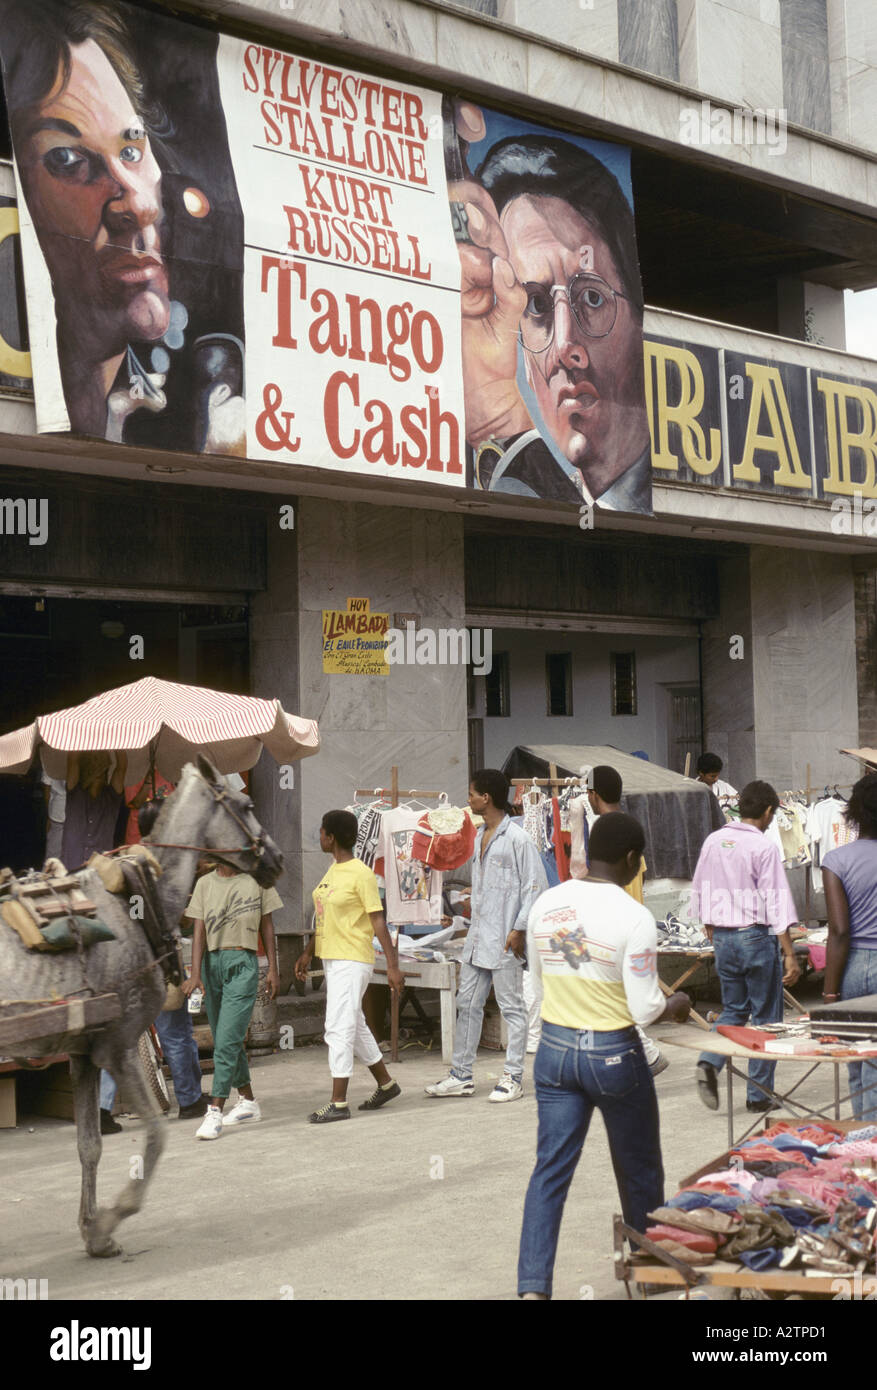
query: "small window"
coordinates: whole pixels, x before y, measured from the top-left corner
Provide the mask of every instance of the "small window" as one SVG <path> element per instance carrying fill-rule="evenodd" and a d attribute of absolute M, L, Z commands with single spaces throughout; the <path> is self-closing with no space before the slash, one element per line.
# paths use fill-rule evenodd
<path fill-rule="evenodd" d="M 493 654 L 492 668 L 489 674 L 485 675 L 485 712 L 488 717 L 504 717 L 510 714 L 509 687 L 509 654 L 505 652 L 498 652 Z"/>
<path fill-rule="evenodd" d="M 612 715 L 635 715 L 637 711 L 635 652 L 612 653 L 610 659 L 612 707 Z"/>
<path fill-rule="evenodd" d="M 571 716 L 573 712 L 572 703 L 572 660 L 571 653 L 556 653 L 546 655 L 547 716 Z"/>

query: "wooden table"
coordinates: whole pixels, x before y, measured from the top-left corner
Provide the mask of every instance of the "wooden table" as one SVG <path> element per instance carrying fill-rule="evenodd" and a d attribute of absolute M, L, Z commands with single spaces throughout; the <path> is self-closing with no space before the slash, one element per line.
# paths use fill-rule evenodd
<path fill-rule="evenodd" d="M 443 1062 L 450 1063 L 453 1057 L 456 1010 L 457 964 L 456 960 L 436 961 L 423 961 L 410 957 L 400 956 L 399 968 L 403 975 L 405 988 L 422 989 L 437 989 L 440 994 L 440 1006 L 442 1057 Z M 387 984 L 387 960 L 380 952 L 376 952 L 372 978 L 373 984 Z M 391 1060 L 398 1061 L 398 997 L 392 1002 L 393 1046 Z"/>
<path fill-rule="evenodd" d="M 749 1081 L 747 1073 L 737 1069 L 732 1059 L 750 1059 L 765 1062 L 811 1064 L 807 1072 L 785 1093 L 769 1089 L 756 1082 L 751 1083 L 767 1097 L 777 1100 L 782 1105 L 803 1115 L 832 1122 L 840 1121 L 840 1105 L 851 1102 L 853 1093 L 840 1094 L 839 1067 L 858 1060 L 877 1060 L 877 1049 L 873 1059 L 862 1054 L 837 1057 L 823 1054 L 784 1054 L 768 1053 L 747 1048 L 716 1032 L 712 1032 L 709 1040 L 705 1039 L 702 1032 L 687 1025 L 661 1025 L 665 1031 L 655 1037 L 658 1043 L 676 1045 L 699 1052 L 709 1051 L 729 1059 L 723 1069 L 727 1080 L 728 1126 L 728 1145 L 731 1150 L 760 1125 L 772 1122 L 763 1114 L 759 1114 L 746 1130 L 735 1139 L 733 1135 L 733 1078 L 736 1076 Z M 834 1115 L 827 1115 L 790 1098 L 818 1066 L 825 1063 L 834 1064 Z"/>
<path fill-rule="evenodd" d="M 684 984 L 698 969 L 705 960 L 714 959 L 714 951 L 711 947 L 701 949 L 679 950 L 658 949 L 659 964 L 666 965 L 669 958 L 676 957 L 688 958 L 693 961 L 683 972 L 673 984 L 668 986 L 659 976 L 659 984 L 662 991 L 667 997 L 680 990 Z M 710 1027 L 709 1023 L 692 1007 L 690 1011 L 690 1016 L 701 1029 L 709 1031 Z"/>

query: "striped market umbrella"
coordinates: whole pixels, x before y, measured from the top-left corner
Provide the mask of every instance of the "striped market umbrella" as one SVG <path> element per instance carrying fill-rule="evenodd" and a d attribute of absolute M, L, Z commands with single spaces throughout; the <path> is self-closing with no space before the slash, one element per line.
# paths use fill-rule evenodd
<path fill-rule="evenodd" d="M 178 781 L 183 765 L 199 753 L 207 755 L 221 773 L 243 772 L 256 764 L 264 746 L 281 766 L 318 753 L 320 744 L 317 722 L 287 714 L 278 701 L 233 694 L 146 677 L 131 684 L 100 694 L 77 706 L 39 717 L 30 725 L 0 737 L 0 773 L 26 773 L 37 748 L 47 775 L 63 780 L 66 775 L 66 756 L 68 752 L 125 751 L 128 755 L 127 781 L 138 782 L 149 772 L 150 763 L 170 781 Z"/>

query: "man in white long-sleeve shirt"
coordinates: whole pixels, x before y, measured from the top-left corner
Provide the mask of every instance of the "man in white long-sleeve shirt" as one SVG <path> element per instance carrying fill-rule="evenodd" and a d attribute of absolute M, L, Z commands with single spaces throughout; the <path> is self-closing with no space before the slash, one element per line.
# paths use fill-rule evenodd
<path fill-rule="evenodd" d="M 600 817 L 591 832 L 589 878 L 563 883 L 540 895 L 528 920 L 528 959 L 543 985 L 542 1038 L 533 1069 L 539 1113 L 537 1161 L 526 1195 L 518 1268 L 518 1292 L 525 1298 L 549 1298 L 563 1207 L 595 1106 L 603 1115 L 625 1221 L 644 1232 L 647 1213 L 663 1203 L 663 1176 L 657 1100 L 653 1081 L 636 1028 L 664 1019 L 683 1022 L 690 1010 L 687 995 L 675 994 L 666 1001 L 658 983 L 656 925 L 651 913 L 622 890 L 638 872 L 644 844 L 643 830 L 634 818 L 616 811 Z"/>

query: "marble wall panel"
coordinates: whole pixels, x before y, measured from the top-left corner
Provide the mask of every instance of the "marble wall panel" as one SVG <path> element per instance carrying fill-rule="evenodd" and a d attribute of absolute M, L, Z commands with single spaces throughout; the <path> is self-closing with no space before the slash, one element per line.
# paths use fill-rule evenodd
<path fill-rule="evenodd" d="M 618 0 L 618 55 L 620 63 L 675 80 L 679 77 L 678 26 L 676 0 Z"/>
<path fill-rule="evenodd" d="M 679 0 L 679 80 L 731 104 L 766 110 L 777 110 L 783 107 L 783 76 L 778 7 L 759 5 L 756 12 L 749 0 L 729 0 L 728 4 L 713 0 Z"/>
<path fill-rule="evenodd" d="M 781 32 L 784 98 L 788 120 L 814 130 L 831 132 L 831 98 L 829 74 L 828 30 L 825 0 L 785 0 L 781 10 Z"/>
<path fill-rule="evenodd" d="M 618 0 L 548 0 L 505 0 L 500 17 L 545 39 L 550 39 L 577 49 L 586 54 L 615 61 L 619 60 L 619 29 Z"/>

